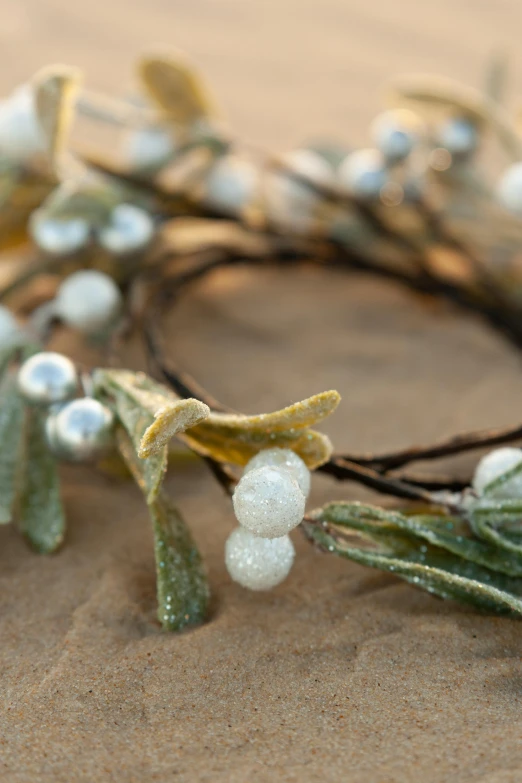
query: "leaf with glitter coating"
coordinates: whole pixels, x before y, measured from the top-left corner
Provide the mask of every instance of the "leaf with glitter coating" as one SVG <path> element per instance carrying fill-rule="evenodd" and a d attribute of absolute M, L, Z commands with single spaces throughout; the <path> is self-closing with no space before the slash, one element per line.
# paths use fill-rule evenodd
<path fill-rule="evenodd" d="M 461 517 L 438 514 L 404 514 L 394 510 L 384 510 L 374 506 L 356 502 L 351 503 L 333 502 L 325 506 L 320 513 L 320 518 L 338 526 L 370 531 L 409 534 L 421 540 L 419 546 L 424 541 L 447 551 L 470 562 L 513 577 L 522 576 L 522 558 L 516 554 L 475 537 L 469 524 Z"/>
<path fill-rule="evenodd" d="M 340 402 L 340 394 L 335 391 L 326 391 L 276 412 L 251 416 L 212 412 L 203 422 L 181 434 L 181 439 L 197 452 L 219 461 L 234 463 L 243 466 L 256 454 L 263 449 L 276 447 L 292 449 L 302 458 L 309 468 L 314 469 L 328 460 L 331 455 L 331 443 L 326 436 L 308 428 L 330 415 Z"/>
<path fill-rule="evenodd" d="M 19 486 L 16 515 L 18 527 L 34 549 L 41 553 L 52 553 L 61 545 L 65 534 L 66 523 L 60 490 L 60 483 L 57 464 L 48 447 L 45 435 L 45 413 L 34 408 L 27 410 L 25 447 L 19 477 Z"/>
<path fill-rule="evenodd" d="M 208 416 L 209 407 L 197 400 L 181 400 L 167 389 L 141 373 L 119 370 L 98 370 L 93 374 L 93 381 L 97 392 L 107 397 L 117 416 L 130 436 L 136 453 L 143 461 L 142 479 L 145 484 L 148 500 L 152 501 L 157 494 L 167 465 L 167 442 L 181 430 Z"/>
<path fill-rule="evenodd" d="M 159 490 L 154 497 L 147 502 L 153 526 L 157 577 L 158 617 L 164 629 L 174 631 L 203 622 L 208 613 L 209 591 L 206 575 L 201 557 L 189 530 L 179 512 L 165 492 Z M 144 474 L 145 461 L 139 459 L 127 433 L 120 427 L 117 433 L 118 447 L 123 458 L 138 484 L 147 497 L 147 486 Z"/>
<path fill-rule="evenodd" d="M 303 523 L 303 528 L 307 536 L 323 549 L 368 566 L 393 573 L 411 583 L 443 598 L 470 604 L 487 611 L 522 615 L 522 580 L 489 569 L 427 542 L 420 546 L 417 538 L 408 531 L 401 530 L 394 522 L 393 514 L 378 508 L 374 516 L 370 514 L 365 518 L 356 514 L 351 519 L 347 508 L 343 523 L 339 514 L 321 510 L 312 513 Z M 328 520 L 328 516 L 335 516 L 337 521 L 332 523 Z M 336 506 L 353 504 L 330 504 Z"/>

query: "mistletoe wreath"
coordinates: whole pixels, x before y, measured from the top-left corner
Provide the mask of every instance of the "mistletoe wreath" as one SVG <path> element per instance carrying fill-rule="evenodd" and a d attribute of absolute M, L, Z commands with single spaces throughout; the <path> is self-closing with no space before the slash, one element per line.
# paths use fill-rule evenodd
<path fill-rule="evenodd" d="M 225 561 L 231 577 L 246 587 L 262 591 L 282 582 L 292 566 L 294 550 L 288 533 L 297 526 L 317 548 L 394 574 L 440 597 L 463 601 L 489 611 L 522 615 L 522 450 L 511 445 L 522 438 L 522 424 L 505 430 L 465 433 L 432 445 L 383 454 L 335 454 L 328 438 L 313 428 L 339 405 L 340 395 L 329 390 L 275 412 L 249 416 L 227 409 L 164 355 L 161 321 L 186 290 L 221 267 L 310 264 L 375 275 L 432 297 L 441 297 L 487 321 L 517 348 L 522 348 L 522 138 L 502 104 L 504 76 L 501 63 L 492 63 L 483 92 L 447 80 L 419 77 L 398 80 L 389 90 L 390 106 L 371 125 L 372 148 L 357 151 L 330 142 L 310 144 L 277 158 L 242 143 L 220 122 L 205 84 L 180 53 L 145 56 L 137 65 L 143 97 L 132 101 L 115 100 L 83 88 L 78 71 L 61 65 L 44 69 L 0 104 L 0 251 L 3 257 L 0 315 L 0 523 L 14 523 L 36 551 L 51 554 L 63 543 L 66 523 L 60 497 L 59 460 L 125 466 L 143 491 L 152 522 L 157 573 L 158 617 L 163 629 L 176 630 L 205 621 L 210 596 L 204 566 L 188 528 L 162 485 L 173 441 L 201 456 L 231 499 L 239 525 L 225 543 Z M 305 510 L 311 475 L 315 470 L 372 488 L 388 497 L 385 507 L 336 501 L 314 511 Z M 70 130 L 76 115 L 114 126 L 121 132 L 120 161 L 110 162 L 70 150 Z M 467 481 L 415 475 L 412 463 L 494 446 Z M 104 367 L 84 367 L 47 347 L 59 328 L 74 329 L 101 352 Z M 134 333 L 144 339 L 151 375 L 119 367 L 119 346 Z M 497 179 L 488 166 L 493 147 L 508 161 Z"/>

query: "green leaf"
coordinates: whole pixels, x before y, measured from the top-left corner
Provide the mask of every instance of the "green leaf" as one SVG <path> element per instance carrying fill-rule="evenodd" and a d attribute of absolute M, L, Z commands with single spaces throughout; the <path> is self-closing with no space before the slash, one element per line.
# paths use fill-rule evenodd
<path fill-rule="evenodd" d="M 405 533 L 434 545 L 466 560 L 510 576 L 522 576 L 522 557 L 474 537 L 469 524 L 461 517 L 438 514 L 403 514 L 397 511 L 384 510 L 373 506 L 360 503 L 330 503 L 323 509 L 324 517 L 331 523 L 356 529 Z"/>
<path fill-rule="evenodd" d="M 45 435 L 45 413 L 36 408 L 27 409 L 25 451 L 19 473 L 19 488 L 17 510 L 17 520 L 19 528 L 34 549 L 41 553 L 50 553 L 55 551 L 63 541 L 66 524 L 61 498 L 57 464 L 47 445 Z"/>
<path fill-rule="evenodd" d="M 201 557 L 189 531 L 176 507 L 164 493 L 161 493 L 149 507 L 153 523 L 157 577 L 158 617 L 164 630 L 176 631 L 188 626 L 200 624 L 206 619 L 210 595 L 206 576 Z"/>
<path fill-rule="evenodd" d="M 522 580 L 511 577 L 428 542 L 426 538 L 420 543 L 417 530 L 409 529 L 403 526 L 404 519 L 403 515 L 357 504 L 331 504 L 323 509 L 312 513 L 303 524 L 307 536 L 326 550 L 368 566 L 391 572 L 415 585 L 441 597 L 468 603 L 485 610 L 503 613 L 507 612 L 522 614 Z"/>
<path fill-rule="evenodd" d="M 146 467 L 147 460 L 140 459 L 130 438 L 124 429 L 120 427 L 116 433 L 118 448 L 136 481 L 148 498 L 148 505 L 153 525 L 157 579 L 158 609 L 158 618 L 164 630 L 176 631 L 190 625 L 199 624 L 204 621 L 208 613 L 209 589 L 203 564 L 195 543 L 178 510 L 165 493 L 158 490 L 152 499 L 147 491 Z"/>
<path fill-rule="evenodd" d="M 7 523 L 12 520 L 13 506 L 16 496 L 17 476 L 22 463 L 23 455 L 25 406 L 22 398 L 17 389 L 16 375 L 13 374 L 4 379 L 0 393 L 0 441 L 1 445 L 0 454 L 0 524 Z"/>
<path fill-rule="evenodd" d="M 503 499 L 479 498 L 471 508 L 469 513 L 470 523 L 475 534 L 482 539 L 513 555 L 522 559 L 522 499 Z"/>

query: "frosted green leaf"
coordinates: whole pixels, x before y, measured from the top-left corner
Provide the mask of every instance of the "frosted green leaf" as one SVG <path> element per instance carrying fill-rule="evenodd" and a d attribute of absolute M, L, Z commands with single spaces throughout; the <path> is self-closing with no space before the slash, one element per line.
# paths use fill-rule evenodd
<path fill-rule="evenodd" d="M 476 538 L 473 534 L 470 525 L 462 518 L 455 516 L 428 514 L 404 514 L 397 511 L 384 510 L 373 506 L 360 503 L 330 503 L 321 511 L 329 522 L 354 529 L 382 532 L 399 532 L 409 534 L 421 540 L 418 545 L 425 541 L 469 561 L 510 576 L 522 576 L 522 557 L 490 543 Z"/>
<path fill-rule="evenodd" d="M 13 507 L 16 491 L 17 472 L 21 464 L 23 453 L 24 427 L 24 404 L 17 388 L 16 377 L 14 374 L 5 378 L 0 389 L 0 524 L 7 523 L 12 520 Z"/>
<path fill-rule="evenodd" d="M 522 581 L 479 564 L 417 537 L 417 531 L 402 529 L 400 521 L 402 515 L 367 506 L 354 508 L 358 504 L 332 504 L 309 515 L 314 521 L 304 521 L 303 526 L 308 537 L 326 550 L 368 566 L 393 573 L 413 584 L 441 597 L 471 604 L 487 611 L 522 614 Z"/>
<path fill-rule="evenodd" d="M 196 545 L 177 508 L 164 492 L 158 490 L 153 498 L 147 501 L 153 527 L 157 578 L 158 618 L 164 630 L 174 631 L 203 622 L 208 614 L 209 590 L 205 570 Z M 147 486 L 144 471 L 147 460 L 138 459 L 132 441 L 121 427 L 117 433 L 118 446 L 123 458 L 138 484 L 147 496 Z"/>
<path fill-rule="evenodd" d="M 157 577 L 158 618 L 165 630 L 176 631 L 188 626 L 199 624 L 204 621 L 208 613 L 209 591 L 207 579 L 201 557 L 189 531 L 176 507 L 165 494 L 161 493 L 149 507 L 153 523 Z"/>
<path fill-rule="evenodd" d="M 27 414 L 25 448 L 19 474 L 19 485 L 17 508 L 17 520 L 19 528 L 34 549 L 41 553 L 50 553 L 55 551 L 63 541 L 66 524 L 61 498 L 57 464 L 50 452 L 45 439 L 45 414 L 37 409 L 28 409 Z"/>

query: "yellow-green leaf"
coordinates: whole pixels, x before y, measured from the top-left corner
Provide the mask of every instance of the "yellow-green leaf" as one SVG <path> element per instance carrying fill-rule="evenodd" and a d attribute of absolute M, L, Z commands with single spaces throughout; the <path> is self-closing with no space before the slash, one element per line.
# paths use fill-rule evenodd
<path fill-rule="evenodd" d="M 197 452 L 221 461 L 244 465 L 260 450 L 273 447 L 289 448 L 295 451 L 311 469 L 318 467 L 329 459 L 332 449 L 329 439 L 324 435 L 308 428 L 332 413 L 340 402 L 340 395 L 335 391 L 327 391 L 273 413 L 250 416 L 234 414 L 211 413 L 207 419 L 183 433 L 180 438 Z"/>
<path fill-rule="evenodd" d="M 55 65 L 43 69 L 36 74 L 33 81 L 35 93 L 35 105 L 39 123 L 46 137 L 51 165 L 54 166 L 65 147 L 69 130 L 73 119 L 74 102 L 81 78 L 78 70 L 67 66 Z"/>
<path fill-rule="evenodd" d="M 210 117 L 215 114 L 214 102 L 210 96 L 204 83 L 195 70 L 181 53 L 175 52 L 165 56 L 147 56 L 142 59 L 138 66 L 139 75 L 148 94 L 163 114 L 172 122 L 182 127 L 188 127 L 199 121 Z"/>
<path fill-rule="evenodd" d="M 139 458 L 147 458 L 161 449 L 176 435 L 197 424 L 209 416 L 210 410 L 208 406 L 198 400 L 192 398 L 171 403 L 164 406 L 157 411 L 154 416 L 155 420 L 146 430 L 141 440 L 138 454 Z"/>

